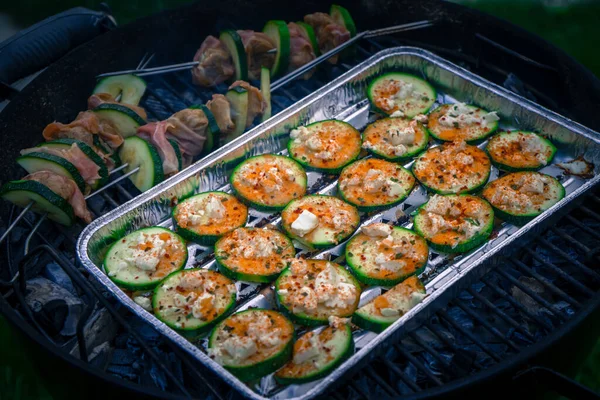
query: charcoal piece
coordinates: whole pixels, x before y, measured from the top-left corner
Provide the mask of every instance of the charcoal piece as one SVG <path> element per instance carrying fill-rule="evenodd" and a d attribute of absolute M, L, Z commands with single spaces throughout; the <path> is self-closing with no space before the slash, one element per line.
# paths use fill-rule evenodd
<path fill-rule="evenodd" d="M 418 372 L 415 366 L 411 363 L 407 363 L 403 370 L 404 373 L 408 379 L 414 383 L 417 383 L 417 376 Z M 401 379 L 394 375 L 391 375 L 396 382 L 396 386 L 399 392 L 404 395 L 413 393 L 413 390 Z"/>
<path fill-rule="evenodd" d="M 88 355 L 88 359 L 91 365 L 95 366 L 95 367 L 103 369 L 106 364 L 107 366 L 109 356 L 112 350 L 112 347 L 109 342 L 105 342 L 94 348 L 90 354 Z"/>
<path fill-rule="evenodd" d="M 454 354 L 445 352 L 438 352 L 439 358 L 443 359 L 444 365 L 441 364 L 434 356 L 427 352 L 423 352 L 421 356 L 424 366 L 428 368 L 432 373 L 439 376 L 444 374 L 448 368 L 452 368 L 450 365 L 453 359 Z M 443 366 L 446 365 L 447 367 Z"/>
<path fill-rule="evenodd" d="M 139 374 L 135 370 L 135 369 L 129 366 L 108 365 L 107 372 L 108 372 L 119 377 L 127 379 L 133 381 L 137 381 Z"/>
<path fill-rule="evenodd" d="M 474 325 L 473 326 L 473 321 L 470 316 L 459 307 L 452 307 L 448 308 L 446 312 L 449 317 L 455 321 L 458 325 L 467 330 L 472 330 Z"/>
<path fill-rule="evenodd" d="M 25 298 L 27 306 L 31 309 L 37 321 L 43 326 L 52 334 L 59 334 L 63 336 L 71 336 L 75 335 L 77 325 L 85 306 L 79 298 L 74 296 L 67 290 L 47 279 L 42 277 L 38 277 L 27 281 L 26 297 Z"/>
<path fill-rule="evenodd" d="M 151 378 L 154 385 L 162 390 L 165 390 L 167 386 L 167 379 L 166 375 L 162 369 L 155 363 L 152 363 L 150 367 L 149 374 Z"/>
<path fill-rule="evenodd" d="M 88 354 L 97 346 L 105 342 L 109 342 L 113 340 L 118 330 L 118 324 L 107 310 L 103 308 L 94 312 L 90 317 L 84 328 L 84 337 Z M 78 357 L 79 355 L 79 343 L 77 343 L 71 351 L 71 355 Z"/>
<path fill-rule="evenodd" d="M 25 235 L 28 231 L 27 229 L 19 226 L 14 226 L 10 234 L 10 239 L 11 243 L 18 243 L 23 242 L 21 241 L 25 239 Z M 7 230 L 3 229 L 0 233 L 0 235 L 3 234 Z"/>
<path fill-rule="evenodd" d="M 132 329 L 136 331 L 146 343 L 152 347 L 158 346 L 161 342 L 161 336 L 151 325 L 144 321 L 138 318 L 133 318 L 128 322 L 130 322 Z M 132 351 L 139 353 L 141 349 L 139 342 L 132 336 L 130 335 L 127 341 L 126 347 Z"/>
<path fill-rule="evenodd" d="M 123 349 L 125 349 L 127 345 L 127 342 L 129 338 L 129 334 L 127 333 L 120 333 L 120 334 L 116 336 L 114 343 L 116 348 Z"/>
<path fill-rule="evenodd" d="M 46 265 L 42 273 L 44 277 L 60 286 L 68 291 L 73 295 L 78 296 L 78 295 L 72 281 L 67 273 L 55 262 L 52 262 Z"/>
<path fill-rule="evenodd" d="M 134 362 L 138 359 L 138 356 L 131 352 L 126 349 L 120 349 L 118 348 L 113 351 L 112 356 L 110 362 L 111 365 L 122 365 L 133 366 Z"/>
<path fill-rule="evenodd" d="M 530 312 L 534 314 L 540 314 L 544 308 L 543 306 L 515 285 L 510 290 L 510 292 L 514 298 L 518 301 Z M 523 276 L 518 279 L 520 283 L 532 292 L 547 300 L 548 295 L 545 290 L 544 286 L 540 282 L 533 278 Z"/>

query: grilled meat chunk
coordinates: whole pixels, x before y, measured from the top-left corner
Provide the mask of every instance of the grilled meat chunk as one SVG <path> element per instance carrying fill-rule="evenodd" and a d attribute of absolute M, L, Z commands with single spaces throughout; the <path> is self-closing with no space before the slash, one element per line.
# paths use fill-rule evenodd
<path fill-rule="evenodd" d="M 140 116 L 142 119 L 147 120 L 147 114 L 143 108 L 141 107 L 129 104 L 117 102 L 115 98 L 111 94 L 105 93 L 98 93 L 91 95 L 88 99 L 88 109 L 91 110 L 97 107 L 102 104 L 108 103 L 109 104 L 118 104 L 122 106 L 126 107 L 130 109 Z"/>
<path fill-rule="evenodd" d="M 168 135 L 178 142 L 183 159 L 183 166 L 186 167 L 191 163 L 193 157 L 199 155 L 202 151 L 207 138 L 207 132 L 208 120 L 204 112 L 200 109 L 184 109 L 170 116 L 167 121 L 167 127 Z"/>
<path fill-rule="evenodd" d="M 195 84 L 202 86 L 214 86 L 227 80 L 233 76 L 235 71 L 230 54 L 224 44 L 217 38 L 213 36 L 208 36 L 204 41 L 192 60 L 199 61 L 198 65 L 192 69 L 192 77 Z"/>
<path fill-rule="evenodd" d="M 231 89 L 235 87 L 240 86 L 248 91 L 249 93 L 248 110 L 246 123 L 246 127 L 250 127 L 257 115 L 262 115 L 264 112 L 266 107 L 266 103 L 264 99 L 260 90 L 254 87 L 247 82 L 243 81 L 236 81 L 228 88 Z"/>
<path fill-rule="evenodd" d="M 150 142 L 157 150 L 162 161 L 164 175 L 169 175 L 178 172 L 178 161 L 176 153 L 173 147 L 167 139 L 166 134 L 169 123 L 167 119 L 166 121 L 162 121 L 149 123 L 138 128 L 137 133 L 138 136 Z"/>
<path fill-rule="evenodd" d="M 223 134 L 227 134 L 232 132 L 235 127 L 234 123 L 231 118 L 230 103 L 224 95 L 220 94 L 213 94 L 212 99 L 208 101 L 206 105 L 213 114 L 215 118 L 220 131 Z"/>
<path fill-rule="evenodd" d="M 239 30 L 237 32 L 241 38 L 247 55 L 248 75 L 249 79 L 260 79 L 261 66 L 271 69 L 275 60 L 275 54 L 266 53 L 269 51 L 276 48 L 275 44 L 272 41 L 267 35 L 261 32 L 256 32 L 249 30 Z"/>
<path fill-rule="evenodd" d="M 85 111 L 79 113 L 76 119 L 72 122 L 68 124 L 63 124 L 58 122 L 54 122 L 46 126 L 43 132 L 43 137 L 48 141 L 63 138 L 70 138 L 82 141 L 91 146 L 95 145 L 93 135 L 97 135 L 113 149 L 117 148 L 123 143 L 123 139 L 114 127 L 108 122 L 99 119 L 94 112 L 89 111 Z"/>
<path fill-rule="evenodd" d="M 90 223 L 93 218 L 87 207 L 84 196 L 83 195 L 73 180 L 50 171 L 39 171 L 22 178 L 25 180 L 33 180 L 41 183 L 58 195 L 68 201 L 74 210 L 74 214 L 85 222 Z"/>
<path fill-rule="evenodd" d="M 306 15 L 303 20 L 314 28 L 320 50 L 323 54 L 331 50 L 350 39 L 350 33 L 346 28 L 336 23 L 328 14 L 317 12 L 317 13 Z M 340 55 L 335 55 L 327 60 L 332 64 L 336 64 Z"/>
<path fill-rule="evenodd" d="M 316 58 L 312 45 L 308 37 L 304 36 L 303 31 L 296 23 L 291 22 L 287 24 L 290 35 L 290 60 L 288 70 L 292 71 L 308 63 Z M 315 68 L 303 74 L 303 78 L 308 79 L 314 74 Z"/>

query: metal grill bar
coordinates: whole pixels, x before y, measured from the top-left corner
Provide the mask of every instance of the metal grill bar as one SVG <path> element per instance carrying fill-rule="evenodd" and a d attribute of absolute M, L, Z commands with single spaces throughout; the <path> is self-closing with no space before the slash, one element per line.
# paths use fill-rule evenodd
<path fill-rule="evenodd" d="M 396 375 L 414 392 L 418 392 L 422 389 L 415 383 L 396 365 L 388 359 L 383 359 L 383 363 Z"/>

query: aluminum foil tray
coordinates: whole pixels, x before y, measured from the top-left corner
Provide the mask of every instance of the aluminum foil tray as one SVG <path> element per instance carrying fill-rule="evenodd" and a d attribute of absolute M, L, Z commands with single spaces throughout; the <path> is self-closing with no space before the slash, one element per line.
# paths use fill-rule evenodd
<path fill-rule="evenodd" d="M 599 179 L 597 166 L 591 179 L 585 179 L 567 175 L 555 165 L 546 166 L 542 171 L 558 178 L 566 188 L 566 197 L 527 226 L 520 228 L 505 223 L 497 225 L 490 241 L 468 254 L 454 257 L 431 251 L 428 266 L 420 277 L 426 285 L 428 297 L 381 334 L 358 330 L 353 333 L 357 352 L 328 376 L 316 382 L 285 387 L 277 385 L 271 375 L 251 384 L 244 384 L 206 355 L 206 338 L 190 342 L 132 301 L 130 297 L 113 283 L 102 270 L 102 260 L 109 244 L 126 234 L 143 227 L 155 225 L 171 227 L 170 210 L 178 200 L 191 194 L 214 190 L 229 191 L 228 178 L 233 166 L 240 158 L 267 153 L 286 154 L 285 147 L 290 129 L 312 122 L 333 118 L 345 120 L 360 130 L 375 119 L 365 95 L 367 85 L 375 77 L 387 71 L 405 71 L 421 76 L 438 90 L 437 103 L 468 102 L 499 113 L 501 120 L 500 129 L 515 128 L 540 132 L 549 137 L 559 148 L 554 163 L 582 157 L 600 167 L 600 137 L 597 133 L 514 94 L 424 50 L 408 47 L 398 47 L 381 51 L 332 82 L 183 171 L 109 213 L 100 217 L 87 226 L 78 239 L 77 252 L 81 264 L 124 305 L 145 320 L 205 366 L 213 370 L 244 396 L 255 399 L 311 399 L 341 384 L 345 375 L 361 367 L 377 356 L 384 347 L 421 323 L 463 288 L 481 276 L 499 262 L 497 255 L 508 255 L 575 205 L 577 199 L 596 185 Z M 410 196 L 401 204 L 387 211 L 360 216 L 362 224 L 379 221 L 411 227 L 410 213 L 427 200 L 428 194 L 417 184 Z M 238 310 L 255 306 L 275 308 L 274 295 L 271 286 L 238 282 Z M 336 177 L 308 171 L 309 193 L 336 194 Z M 188 267 L 216 268 L 211 248 L 190 244 Z M 250 209 L 248 226 L 278 225 L 280 216 Z M 311 258 L 327 258 L 343 264 L 343 243 L 335 248 L 308 254 Z M 360 305 L 364 304 L 383 291 L 378 287 L 369 287 L 363 291 Z M 309 251 L 297 244 L 299 254 L 306 256 Z M 493 168 L 491 179 L 498 177 L 498 171 Z"/>

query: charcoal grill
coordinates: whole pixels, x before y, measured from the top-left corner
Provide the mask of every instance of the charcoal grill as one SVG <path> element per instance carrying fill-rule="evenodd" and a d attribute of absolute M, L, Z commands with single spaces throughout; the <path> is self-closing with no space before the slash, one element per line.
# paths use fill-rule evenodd
<path fill-rule="evenodd" d="M 541 381 L 576 398 L 593 394 L 549 369 L 529 367 L 570 341 L 579 327 L 598 335 L 597 316 L 600 304 L 600 274 L 597 268 L 600 245 L 598 205 L 600 198 L 593 193 L 574 211 L 512 258 L 500 261 L 500 266 L 457 296 L 426 323 L 393 345 L 377 360 L 340 383 L 330 397 L 341 398 L 407 397 L 414 398 L 462 393 L 494 383 L 494 391 L 510 393 L 525 382 Z M 75 375 L 94 377 L 84 381 L 96 386 L 99 397 L 109 390 L 125 390 L 156 397 L 230 398 L 237 395 L 208 371 L 193 362 L 121 308 L 74 264 L 73 247 L 81 227 L 65 229 L 28 214 L 3 246 L 1 278 L 6 281 L 18 275 L 16 283 L 2 287 L 2 312 L 41 348 Z M 452 4 L 426 1 L 420 3 L 375 1 L 347 5 L 356 17 L 358 26 L 368 29 L 425 19 L 436 21 L 433 28 L 360 42 L 356 59 L 336 66 L 323 65 L 310 81 L 295 81 L 277 91 L 273 97 L 274 112 L 279 112 L 379 50 L 403 44 L 425 48 L 593 129 L 600 129 L 600 118 L 592 111 L 600 102 L 600 82 L 562 52 L 510 25 Z M 12 162 L 20 149 L 39 143 L 42 127 L 53 120 L 68 120 L 83 108 L 97 73 L 132 68 L 148 52 L 155 53 L 154 65 L 188 61 L 205 35 L 226 28 L 248 27 L 258 29 L 270 18 L 294 20 L 321 7 L 315 2 L 305 2 L 291 10 L 267 1 L 254 2 L 251 6 L 232 1 L 213 5 L 199 4 L 146 19 L 102 35 L 56 62 L 10 102 L 0 117 L 0 129 L 8 138 L 2 147 L 2 182 L 21 175 Z M 81 303 L 81 317 L 69 336 L 60 335 L 55 322 L 44 318 L 46 310 L 28 301 L 27 281 L 41 274 L 64 284 L 68 274 Z M 148 78 L 148 93 L 143 104 L 151 118 L 162 119 L 188 105 L 208 100 L 211 92 L 193 87 L 186 71 Z M 91 210 L 100 215 L 105 207 L 113 208 L 134 197 L 137 192 L 123 180 L 90 201 Z M 88 322 L 97 320 L 115 329 L 106 351 L 99 347 L 99 335 L 91 336 Z M 20 211 L 1 204 L 0 213 L 5 227 Z M 122 359 L 133 354 L 139 359 L 136 367 Z M 64 382 L 64 370 L 53 379 Z M 200 21 L 216 21 L 202 27 Z M 7 132 L 27 133 L 13 136 Z"/>

